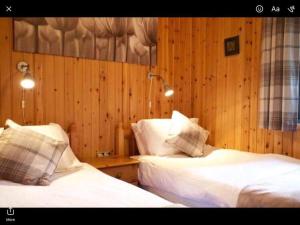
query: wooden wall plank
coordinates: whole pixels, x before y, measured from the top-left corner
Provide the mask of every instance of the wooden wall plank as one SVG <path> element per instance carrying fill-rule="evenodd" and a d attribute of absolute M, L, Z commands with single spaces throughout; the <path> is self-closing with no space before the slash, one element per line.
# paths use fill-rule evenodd
<path fill-rule="evenodd" d="M 173 26 L 172 22 L 173 21 L 168 18 L 164 18 L 160 20 L 160 21 L 158 29 L 159 33 L 158 38 L 158 45 L 162 47 L 161 48 L 158 52 L 158 56 L 157 56 L 160 63 L 156 68 L 154 68 L 156 73 L 160 74 L 166 81 L 169 85 L 173 86 L 172 73 L 171 75 L 172 71 L 171 65 L 172 61 L 168 59 L 170 58 L 169 54 L 172 54 L 172 40 L 169 38 L 172 37 L 172 26 Z M 172 107 L 171 97 L 162 98 L 160 97 L 161 104 L 160 105 L 161 108 L 160 117 L 168 117 L 168 119 L 171 115 Z M 145 86 L 149 87 L 149 81 L 143 77 L 145 84 Z M 143 99 L 147 99 L 147 95 L 146 97 Z"/>
<path fill-rule="evenodd" d="M 100 151 L 106 148 L 107 147 L 106 136 L 106 132 L 110 131 L 109 130 L 109 128 L 107 120 L 107 110 L 108 100 L 107 93 L 105 88 L 107 85 L 107 75 L 108 77 L 107 70 L 107 64 L 103 62 L 100 62 L 99 64 L 100 80 L 99 88 L 100 94 L 100 104 L 99 106 L 101 110 L 100 109 L 99 118 L 100 123 L 99 132 L 100 137 L 99 135 L 101 149 L 98 150 Z"/>
<path fill-rule="evenodd" d="M 252 18 L 246 18 L 243 24 L 244 26 L 244 44 L 243 42 L 244 48 L 242 50 L 244 54 L 243 56 L 245 62 L 243 72 L 242 70 L 243 76 L 243 80 L 242 103 L 242 122 L 241 126 L 242 130 L 241 139 L 241 149 L 246 151 L 250 151 L 250 104 L 251 82 L 251 78 L 252 56 L 252 52 L 253 26 L 253 22 Z"/>
<path fill-rule="evenodd" d="M 282 150 L 284 152 L 281 152 L 285 155 L 292 156 L 293 152 L 293 132 L 286 132 L 284 133 L 283 134 L 283 135 L 282 142 L 283 140 L 282 147 L 283 145 Z"/>
<path fill-rule="evenodd" d="M 207 91 L 210 91 L 210 97 L 211 99 L 215 99 L 215 101 L 208 101 L 210 102 L 208 110 L 208 121 L 209 121 L 216 118 L 216 107 L 217 103 L 216 101 L 217 97 L 216 94 L 217 90 L 215 88 L 217 84 L 217 66 L 215 66 L 208 72 L 207 73 L 208 77 L 207 84 Z M 219 29 L 218 23 L 214 23 L 211 30 L 213 35 L 212 40 L 212 45 L 210 50 L 211 52 L 211 57 L 213 57 L 213 63 L 218 66 L 218 58 L 214 57 L 214 53 L 218 52 L 218 46 L 222 45 L 222 41 L 220 40 L 218 35 Z M 210 132 L 210 135 L 208 141 L 210 143 L 215 143 L 215 134 L 216 124 L 214 123 L 208 123 L 207 127 Z"/>
<path fill-rule="evenodd" d="M 44 92 L 44 65 L 44 56 L 42 55 L 37 54 L 35 55 L 34 56 L 34 78 L 36 83 L 35 86 L 34 90 L 35 110 L 35 124 L 39 125 L 40 124 L 44 124 L 45 119 L 44 110 L 44 103 L 43 105 L 44 98 L 43 90 Z"/>
<path fill-rule="evenodd" d="M 91 152 L 92 150 L 94 157 L 97 153 L 97 152 L 100 148 L 100 125 L 101 127 L 99 113 L 100 115 L 100 84 L 100 75 L 99 64 L 97 61 L 93 61 L 92 64 L 92 74 L 91 72 L 92 78 L 91 84 L 92 86 L 92 90 L 91 103 L 92 101 L 91 110 L 91 119 L 92 123 L 91 130 L 92 128 L 91 141 Z"/>
<path fill-rule="evenodd" d="M 10 117 L 18 123 L 22 124 L 26 122 L 23 118 L 22 103 L 21 104 L 22 99 L 23 91 L 21 87 L 20 86 L 20 82 L 23 76 L 19 71 L 18 71 L 16 66 L 18 62 L 23 61 L 24 57 L 23 53 L 17 52 L 19 53 L 13 53 L 12 56 L 11 65 L 12 85 L 12 102 L 15 104 L 12 104 L 12 114 Z M 26 114 L 27 107 L 27 103 L 28 103 L 25 98 L 25 109 L 24 113 Z M 26 93 L 24 92 L 25 97 L 26 97 Z"/>
<path fill-rule="evenodd" d="M 296 158 L 300 159 L 300 131 L 298 130 L 299 131 L 295 132 L 294 131 L 293 138 L 292 152 L 292 156 Z"/>
<path fill-rule="evenodd" d="M 180 96 L 182 96 L 182 89 L 180 85 L 180 78 L 181 72 L 179 67 L 176 71 L 174 68 L 174 89 L 176 97 L 175 99 L 174 97 L 174 109 L 180 111 L 181 109 L 180 107 L 179 109 Z M 176 43 L 180 43 L 180 20 L 175 20 L 174 23 L 174 42 Z M 174 52 L 172 61 L 173 61 L 175 65 L 178 65 L 180 62 L 180 56 L 181 46 L 183 46 L 179 44 L 175 49 L 174 47 Z"/>
<path fill-rule="evenodd" d="M 226 136 L 225 140 L 226 142 L 225 144 L 226 148 L 236 148 L 236 141 L 237 131 L 239 128 L 238 120 L 233 119 L 235 118 L 236 108 L 239 103 L 236 98 L 237 86 L 237 80 L 236 71 L 238 70 L 238 66 L 236 63 L 236 58 L 239 56 L 234 55 L 230 57 L 226 57 L 227 65 L 226 87 L 226 91 L 225 96 L 226 96 L 225 103 L 225 113 L 226 117 L 224 118 L 225 122 L 225 128 L 224 135 Z M 233 19 L 227 18 L 224 25 L 227 26 L 225 34 L 225 38 L 227 38 L 236 35 L 236 30 L 234 21 L 230 21 Z"/>
<path fill-rule="evenodd" d="M 240 58 L 243 58 L 245 49 L 244 48 L 244 40 L 245 38 L 243 22 L 244 22 L 244 19 L 233 18 L 231 24 L 231 35 L 234 36 L 239 35 L 241 44 L 240 53 L 239 55 L 235 55 L 227 57 L 230 62 L 230 70 L 232 75 L 233 83 L 233 89 L 228 88 L 229 92 L 232 92 L 234 89 L 234 93 L 230 93 L 229 95 L 233 94 L 232 95 L 233 99 L 230 104 L 232 105 L 233 109 L 231 116 L 231 121 L 234 117 L 235 123 L 235 129 L 234 138 L 235 142 L 233 146 L 238 149 L 242 149 L 241 143 L 242 139 L 242 105 L 243 83 L 243 79 L 244 73 L 243 75 L 244 64 L 239 62 Z"/>
<path fill-rule="evenodd" d="M 273 153 L 279 154 L 283 154 L 283 133 L 280 131 L 274 131 L 274 142 Z"/>
<path fill-rule="evenodd" d="M 107 80 L 108 78 L 108 84 L 107 88 L 106 86 L 108 99 L 112 99 L 108 102 L 108 109 L 107 113 L 108 117 L 107 117 L 109 125 L 109 134 L 111 135 L 107 135 L 107 149 L 111 151 L 114 155 L 115 153 L 115 138 L 111 138 L 111 137 L 115 137 L 115 133 L 117 125 L 122 121 L 122 95 L 122 63 L 116 63 L 110 62 L 107 69 L 108 75 Z M 115 88 L 110 88 L 110 87 L 114 87 Z"/>
<path fill-rule="evenodd" d="M 55 85 L 54 64 L 54 56 L 46 55 L 44 57 L 44 63 L 43 67 L 44 67 L 43 71 L 44 75 L 43 88 L 43 105 L 45 118 L 44 123 L 49 123 L 54 121 L 55 122 L 56 105 L 55 90 Z"/>
<path fill-rule="evenodd" d="M 77 131 L 77 132 L 81 138 L 79 138 L 77 145 L 78 149 L 75 149 L 76 155 L 80 158 L 78 159 L 83 160 L 85 157 L 83 150 L 83 141 L 82 137 L 83 133 L 83 100 L 84 102 L 82 90 L 83 92 L 83 81 L 84 83 L 83 76 L 83 60 L 81 59 L 76 59 L 76 61 L 74 65 L 75 69 L 74 70 L 74 103 L 73 101 L 74 107 L 74 121 L 76 125 Z"/>
<path fill-rule="evenodd" d="M 224 113 L 226 110 L 225 106 L 226 100 L 226 87 L 227 73 L 226 68 L 227 64 L 224 57 L 219 57 L 217 64 L 218 71 L 217 76 L 217 82 L 216 87 L 222 86 L 224 88 L 216 88 L 216 98 L 217 106 L 216 104 L 217 109 L 216 116 L 216 122 L 215 127 L 216 125 L 215 138 L 215 145 L 219 147 L 225 147 L 226 145 L 226 139 L 224 135 L 222 134 L 226 131 L 225 130 L 226 125 L 224 117 Z M 224 26 L 225 22 L 226 19 L 222 18 L 224 19 L 219 20 L 218 24 L 219 26 L 218 36 L 218 40 L 223 41 L 223 38 L 225 34 L 225 31 L 226 27 Z M 224 53 L 224 48 L 222 43 L 220 43 L 218 49 L 218 55 L 223 55 Z"/>
<path fill-rule="evenodd" d="M 131 120 L 130 115 L 130 111 L 129 104 L 131 96 L 130 81 L 130 79 L 127 66 L 126 64 L 123 65 L 122 78 L 122 93 L 123 99 L 122 103 L 123 111 L 122 116 L 122 120 L 124 124 L 129 124 Z M 148 102 L 148 95 L 146 101 Z M 148 112 L 148 110 L 146 111 Z M 148 117 L 148 113 L 147 114 Z"/>
<path fill-rule="evenodd" d="M 84 59 L 86 60 L 83 60 L 83 71 L 84 71 L 83 75 L 82 96 L 83 123 L 83 150 L 85 153 L 85 158 L 93 158 L 95 157 L 94 152 L 92 148 L 92 138 L 91 140 L 92 134 L 92 61 L 88 60 Z"/>
<path fill-rule="evenodd" d="M 0 110 L 0 126 L 3 126 L 7 118 L 11 118 L 12 114 L 12 108 L 13 104 L 12 97 L 12 74 L 11 67 L 12 67 L 11 63 L 12 35 L 12 23 L 11 19 L 7 18 L 2 18 L 0 21 L 0 44 L 1 48 L 0 53 Z"/>
<path fill-rule="evenodd" d="M 167 55 L 167 65 L 168 63 L 166 74 L 167 72 L 169 85 L 170 85 L 174 88 L 175 88 L 174 71 L 175 66 L 176 66 L 173 59 L 174 55 L 175 47 L 175 28 L 174 23 L 175 25 L 175 19 L 173 18 L 168 18 L 168 44 L 167 48 L 166 48 L 168 52 Z M 174 98 L 176 98 L 177 94 L 178 93 L 174 93 L 174 96 L 168 98 L 169 107 L 169 111 L 166 115 L 166 113 L 163 114 L 165 115 L 164 117 L 171 117 L 172 110 L 174 109 Z"/>
<path fill-rule="evenodd" d="M 182 91 L 182 95 L 178 96 L 182 98 L 179 103 L 179 104 L 182 108 L 182 112 L 189 117 L 193 116 L 192 115 L 192 102 L 191 104 L 192 99 L 191 95 L 192 91 L 191 85 L 192 73 L 191 75 L 192 69 L 191 71 L 192 51 L 192 18 L 184 18 L 179 20 L 181 21 L 180 25 L 181 33 L 180 31 L 181 38 L 180 43 L 182 51 L 180 56 L 181 58 L 181 63 L 183 63 L 183 66 L 178 67 L 181 69 L 180 80 L 181 87 Z"/>
<path fill-rule="evenodd" d="M 54 76 L 55 82 L 54 86 L 55 100 L 55 121 L 65 129 L 67 128 L 65 125 L 65 117 L 64 119 L 65 113 L 64 115 L 65 105 L 64 99 L 65 93 L 65 67 L 64 69 L 65 65 L 64 57 L 59 56 L 55 56 L 54 59 Z"/>
<path fill-rule="evenodd" d="M 252 19 L 253 24 L 252 35 L 252 40 L 247 40 L 250 42 L 251 48 L 251 58 L 249 59 L 249 63 L 251 67 L 250 88 L 250 123 L 249 150 L 252 152 L 259 152 L 257 148 L 258 148 L 258 143 L 257 145 L 258 140 L 257 137 L 258 127 L 257 129 L 258 121 L 258 104 L 259 82 L 260 68 L 258 63 L 253 63 L 256 62 L 260 62 L 260 54 L 257 53 L 260 52 L 261 30 L 261 23 L 260 25 L 261 20 L 258 20 Z"/>
<path fill-rule="evenodd" d="M 69 57 L 65 57 L 64 74 L 64 113 L 65 127 L 69 127 L 74 121 L 74 91 L 75 93 L 74 84 L 74 80 L 75 67 L 76 59 Z"/>

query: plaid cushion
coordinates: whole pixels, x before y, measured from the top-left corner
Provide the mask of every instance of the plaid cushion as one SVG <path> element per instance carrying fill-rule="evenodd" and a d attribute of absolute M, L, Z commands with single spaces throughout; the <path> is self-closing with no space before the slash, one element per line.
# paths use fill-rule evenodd
<path fill-rule="evenodd" d="M 49 177 L 53 174 L 62 155 L 68 144 L 64 142 L 53 139 L 49 137 L 33 131 L 27 128 L 19 127 L 21 128 L 9 128 L 5 130 L 0 137 L 0 179 L 8 180 L 19 183 L 30 185 L 50 185 Z"/>
<path fill-rule="evenodd" d="M 203 152 L 204 146 L 209 134 L 209 132 L 196 124 L 189 122 L 184 125 L 180 133 L 177 135 L 173 137 L 166 140 L 166 142 L 174 147 L 180 151 L 194 157 L 201 156 L 203 155 Z"/>

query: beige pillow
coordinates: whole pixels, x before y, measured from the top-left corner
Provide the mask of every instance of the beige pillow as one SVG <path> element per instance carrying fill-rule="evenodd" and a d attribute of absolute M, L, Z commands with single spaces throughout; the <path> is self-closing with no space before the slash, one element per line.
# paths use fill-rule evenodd
<path fill-rule="evenodd" d="M 205 143 L 208 137 L 209 132 L 205 130 L 199 126 L 193 123 L 187 123 L 189 124 L 185 124 L 179 134 L 173 137 L 166 139 L 166 142 L 178 150 L 187 154 L 193 157 L 198 157 L 203 155 L 204 153 L 204 149 Z"/>
<path fill-rule="evenodd" d="M 62 172 L 69 171 L 75 169 L 80 168 L 82 165 L 75 155 L 74 154 L 72 149 L 69 143 L 69 138 L 68 136 L 60 125 L 55 123 L 51 123 L 47 125 L 22 126 L 13 121 L 9 119 L 6 120 L 6 125 L 13 128 L 24 127 L 28 128 L 34 131 L 47 136 L 56 140 L 61 141 L 68 143 L 68 146 L 64 152 L 61 158 L 55 171 L 56 172 Z"/>
<path fill-rule="evenodd" d="M 191 120 L 180 112 L 174 110 L 172 114 L 172 121 L 171 126 L 169 132 L 169 137 L 164 141 L 178 150 L 187 154 L 194 157 L 203 155 L 203 150 L 207 139 L 209 134 L 209 132 L 195 123 L 191 122 Z"/>
<path fill-rule="evenodd" d="M 67 142 L 58 141 L 24 127 L 20 127 L 16 128 L 9 128 L 5 130 L 0 137 L 0 179 L 10 180 L 11 181 L 28 185 L 49 185 L 51 176 L 54 172 L 61 157 L 68 144 Z"/>

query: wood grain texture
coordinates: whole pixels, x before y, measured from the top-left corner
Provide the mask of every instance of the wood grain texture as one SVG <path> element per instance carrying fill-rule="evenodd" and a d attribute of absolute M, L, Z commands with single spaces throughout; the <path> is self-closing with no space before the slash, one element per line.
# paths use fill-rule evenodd
<path fill-rule="evenodd" d="M 13 51 L 13 35 L 11 18 L 0 18 L 0 122 L 2 127 L 7 117 L 23 124 L 21 104 L 22 91 L 19 84 L 22 75 L 16 70 L 16 64 L 22 60 L 27 61 L 37 83 L 33 90 L 25 92 L 26 103 L 25 116 L 25 124 L 46 124 L 52 122 L 58 123 L 65 128 L 75 121 L 77 135 L 75 154 L 82 160 L 95 158 L 97 151 L 110 151 L 116 155 L 115 135 L 117 124 L 122 122 L 127 126 L 140 119 L 148 117 L 148 101 L 149 81 L 146 76 L 149 70 L 148 66 L 95 60 L 48 55 L 22 53 Z M 158 45 L 157 66 L 151 68 L 152 72 L 161 74 L 168 83 L 176 89 L 175 97 L 167 98 L 163 95 L 163 84 L 157 79 L 153 80 L 152 93 L 150 97 L 152 101 L 152 112 L 150 117 L 169 117 L 173 109 L 177 109 L 191 116 L 192 111 L 191 85 L 192 31 L 192 18 L 159 18 L 158 33 Z"/>
<path fill-rule="evenodd" d="M 136 159 L 120 156 L 114 156 L 116 157 L 103 158 L 99 158 L 95 159 L 87 160 L 88 163 L 98 169 L 100 169 L 110 167 L 116 167 L 128 165 L 138 164 L 140 162 Z"/>
<path fill-rule="evenodd" d="M 258 128 L 259 93 L 261 38 L 261 18 L 195 18 L 193 21 L 193 52 L 192 65 L 193 71 L 192 78 L 192 108 L 194 117 L 199 117 L 201 125 L 210 131 L 209 143 L 220 147 L 238 149 L 254 152 L 263 153 L 277 153 L 296 157 L 300 159 L 300 132 L 291 132 L 269 131 Z M 240 35 L 240 54 L 226 57 L 224 55 L 224 39 L 236 35 Z"/>
<path fill-rule="evenodd" d="M 300 132 L 276 132 L 263 130 L 258 128 L 259 92 L 261 37 L 261 18 L 159 18 L 158 31 L 158 45 L 157 66 L 150 68 L 139 65 L 46 55 L 22 53 L 13 51 L 12 32 L 12 18 L 0 18 L 0 122 L 3 126 L 5 119 L 10 118 L 22 124 L 21 98 L 22 94 L 19 84 L 22 75 L 16 70 L 16 63 L 21 60 L 29 61 L 36 83 L 34 90 L 25 92 L 26 101 L 25 124 L 45 124 L 51 122 L 56 122 L 66 128 L 75 121 L 78 138 L 75 151 L 78 157 L 82 160 L 96 157 L 97 151 L 111 151 L 116 155 L 116 127 L 122 121 L 128 128 L 131 123 L 143 118 L 154 117 L 170 117 L 172 110 L 176 109 L 189 116 L 198 117 L 201 125 L 210 131 L 209 143 L 224 148 L 235 148 L 247 151 L 262 153 L 278 153 L 300 158 Z M 175 90 L 174 96 L 170 98 L 163 97 L 163 86 L 157 78 L 153 80 L 152 93 L 150 97 L 152 104 L 152 109 L 149 116 L 148 100 L 149 82 L 146 75 L 149 70 L 162 76 Z M 224 57 L 224 38 L 240 35 L 240 54 Z M 130 153 L 125 149 L 125 155 Z M 123 156 L 124 151 L 119 150 Z"/>

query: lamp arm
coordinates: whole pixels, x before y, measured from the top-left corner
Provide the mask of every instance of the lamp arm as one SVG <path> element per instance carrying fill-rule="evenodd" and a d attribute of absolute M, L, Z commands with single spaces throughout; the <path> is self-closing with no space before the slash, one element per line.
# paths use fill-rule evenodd
<path fill-rule="evenodd" d="M 151 99 L 152 87 L 152 76 L 150 79 L 150 84 L 148 98 L 148 110 L 149 108 L 148 114 L 148 118 L 152 117 L 151 116 L 152 103 Z"/>
<path fill-rule="evenodd" d="M 152 83 L 152 78 L 155 77 L 157 77 L 161 79 L 163 84 L 162 83 L 163 87 L 167 86 L 167 82 L 165 80 L 162 76 L 158 74 L 154 74 L 150 72 L 148 74 L 148 79 L 151 80 Z"/>
<path fill-rule="evenodd" d="M 148 76 L 149 81 L 150 80 L 154 77 L 158 77 L 162 78 L 161 75 L 154 74 L 150 72 L 149 71 L 147 78 Z"/>
<path fill-rule="evenodd" d="M 150 119 L 151 113 L 152 104 L 151 99 L 152 85 L 153 77 L 157 77 L 161 79 L 162 80 L 162 84 L 165 91 L 165 96 L 169 96 L 173 95 L 174 92 L 172 88 L 171 89 L 165 80 L 162 76 L 157 74 L 152 74 L 154 73 L 150 72 L 147 74 L 147 78 L 150 80 L 150 84 L 148 98 L 148 104 L 149 102 L 148 106 L 149 112 L 148 116 Z"/>

